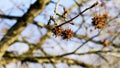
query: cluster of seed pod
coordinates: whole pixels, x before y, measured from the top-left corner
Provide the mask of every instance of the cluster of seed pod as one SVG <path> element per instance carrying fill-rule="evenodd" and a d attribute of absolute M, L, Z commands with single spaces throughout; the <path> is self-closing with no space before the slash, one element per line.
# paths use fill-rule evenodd
<path fill-rule="evenodd" d="M 56 28 L 52 28 L 54 29 L 52 30 L 54 34 L 54 35 L 59 36 L 63 37 L 61 38 L 64 39 L 71 39 L 72 38 L 74 33 L 73 32 L 71 29 L 64 29 L 60 27 Z"/>
<path fill-rule="evenodd" d="M 96 26 L 94 27 L 100 29 L 104 28 L 104 27 L 107 23 L 108 18 L 108 14 L 106 13 L 102 14 L 99 14 L 95 16 L 92 18 L 92 22 L 93 26 Z"/>

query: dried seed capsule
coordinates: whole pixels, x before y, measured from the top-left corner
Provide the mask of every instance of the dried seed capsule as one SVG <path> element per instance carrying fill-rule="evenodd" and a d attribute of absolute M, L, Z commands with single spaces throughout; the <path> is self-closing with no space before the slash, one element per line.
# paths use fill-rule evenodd
<path fill-rule="evenodd" d="M 108 14 L 106 13 L 102 14 L 101 16 L 101 14 L 97 15 L 96 16 L 92 18 L 92 22 L 93 26 L 96 26 L 94 27 L 100 29 L 104 28 L 104 27 L 106 24 L 108 18 Z"/>
<path fill-rule="evenodd" d="M 60 36 L 63 31 L 64 30 L 60 27 L 58 28 L 53 28 L 53 30 L 52 30 L 54 34 L 54 35 L 59 36 Z"/>
<path fill-rule="evenodd" d="M 63 39 L 71 39 L 72 38 L 74 33 L 73 32 L 71 29 L 65 29 L 62 33 L 62 35 L 61 35 Z"/>

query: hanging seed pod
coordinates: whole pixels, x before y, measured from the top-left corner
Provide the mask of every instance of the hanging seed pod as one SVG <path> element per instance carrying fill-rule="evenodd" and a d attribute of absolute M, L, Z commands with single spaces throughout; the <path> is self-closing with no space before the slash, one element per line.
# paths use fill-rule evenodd
<path fill-rule="evenodd" d="M 103 13 L 105 14 L 100 15 L 102 14 L 97 15 L 92 18 L 92 22 L 93 26 L 96 26 L 94 27 L 100 29 L 104 28 L 107 23 L 108 15 L 107 13 Z"/>
<path fill-rule="evenodd" d="M 63 30 L 61 27 L 57 27 L 59 28 L 53 28 L 53 30 L 52 30 L 54 34 L 54 35 L 59 36 L 62 34 Z"/>
<path fill-rule="evenodd" d="M 74 33 L 73 32 L 71 29 L 65 29 L 62 33 L 61 37 L 64 39 L 71 39 L 72 38 Z"/>

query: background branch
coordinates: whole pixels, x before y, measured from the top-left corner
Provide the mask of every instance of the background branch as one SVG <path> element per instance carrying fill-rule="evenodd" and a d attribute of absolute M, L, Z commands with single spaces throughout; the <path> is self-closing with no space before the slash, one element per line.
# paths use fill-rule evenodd
<path fill-rule="evenodd" d="M 10 28 L 7 33 L 2 39 L 0 42 L 0 57 L 1 59 L 4 54 L 6 50 L 7 50 L 11 43 L 13 43 L 18 37 L 20 33 L 24 30 L 26 26 L 32 22 L 33 22 L 34 17 L 36 17 L 39 13 L 43 12 L 42 11 L 48 3 L 50 0 L 38 0 L 32 5 L 31 6 L 28 10 L 21 18 L 17 20 L 17 23 Z"/>

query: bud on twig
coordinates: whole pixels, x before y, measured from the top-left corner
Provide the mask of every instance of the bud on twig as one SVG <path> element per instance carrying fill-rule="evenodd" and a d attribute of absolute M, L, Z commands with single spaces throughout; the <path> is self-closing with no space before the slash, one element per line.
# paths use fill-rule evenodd
<path fill-rule="evenodd" d="M 98 4 L 98 1 L 94 3 L 90 8 L 92 8 Z"/>

